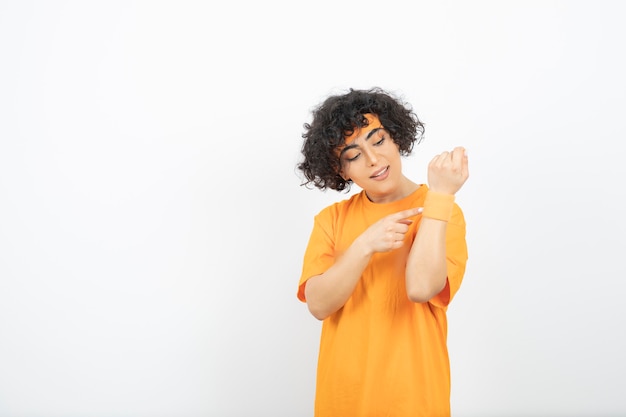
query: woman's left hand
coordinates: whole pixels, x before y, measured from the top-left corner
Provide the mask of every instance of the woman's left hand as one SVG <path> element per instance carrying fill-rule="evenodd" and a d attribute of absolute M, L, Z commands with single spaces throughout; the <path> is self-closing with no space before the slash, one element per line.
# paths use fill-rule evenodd
<path fill-rule="evenodd" d="M 446 151 L 434 157 L 428 165 L 428 181 L 429 189 L 435 192 L 447 194 L 455 194 L 463 185 L 469 176 L 468 163 L 468 157 L 465 148 L 461 147 L 456 147 L 450 152 Z"/>

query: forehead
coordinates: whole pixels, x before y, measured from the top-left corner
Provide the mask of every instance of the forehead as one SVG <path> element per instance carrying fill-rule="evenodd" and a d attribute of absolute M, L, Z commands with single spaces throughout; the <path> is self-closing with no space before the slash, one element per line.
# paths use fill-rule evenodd
<path fill-rule="evenodd" d="M 344 143 L 348 145 L 358 139 L 366 139 L 370 137 L 376 129 L 377 130 L 383 127 L 377 115 L 369 113 L 363 115 L 367 122 L 366 126 L 357 127 L 355 126 L 352 132 L 344 136 Z"/>
<path fill-rule="evenodd" d="M 357 146 L 361 143 L 375 137 L 379 137 L 385 131 L 383 127 L 376 127 L 376 128 L 364 130 L 361 130 L 359 135 L 352 135 L 348 138 L 346 138 L 342 147 L 353 147 Z"/>

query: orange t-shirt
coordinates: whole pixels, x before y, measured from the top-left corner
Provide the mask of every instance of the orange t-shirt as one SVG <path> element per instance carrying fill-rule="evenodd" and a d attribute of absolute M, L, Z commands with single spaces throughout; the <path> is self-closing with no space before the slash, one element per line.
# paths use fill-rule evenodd
<path fill-rule="evenodd" d="M 446 287 L 427 303 L 412 303 L 406 293 L 404 270 L 407 256 L 422 218 L 418 215 L 411 224 L 404 246 L 389 253 L 374 253 L 353 293 L 343 307 L 323 321 L 318 360 L 315 417 L 419 417 L 450 416 L 450 372 L 447 348 L 447 331 L 446 308 L 459 288 L 465 271 L 467 256 L 464 215 L 456 203 L 447 227 L 446 246 L 448 277 Z M 304 258 L 297 296 L 305 302 L 304 289 L 307 279 L 325 272 L 366 228 L 386 215 L 413 207 L 422 207 L 428 188 L 423 184 L 419 189 L 404 199 L 384 204 L 372 203 L 362 191 L 348 199 L 329 206 L 317 214 Z"/>

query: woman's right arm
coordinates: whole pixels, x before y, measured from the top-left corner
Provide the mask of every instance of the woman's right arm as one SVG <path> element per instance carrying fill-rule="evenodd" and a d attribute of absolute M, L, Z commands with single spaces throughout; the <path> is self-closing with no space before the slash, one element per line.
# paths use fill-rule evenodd
<path fill-rule="evenodd" d="M 312 277 L 307 280 L 305 284 L 305 294 L 307 305 L 311 314 L 319 320 L 323 320 L 340 309 L 350 297 L 364 270 L 368 263 L 372 253 L 357 238 L 344 254 L 327 270 L 323 273 Z"/>
<path fill-rule="evenodd" d="M 347 250 L 336 260 L 334 264 L 323 273 L 312 277 L 307 280 L 304 291 L 307 305 L 312 315 L 318 319 L 323 320 L 340 309 L 351 296 L 358 282 L 372 255 L 377 252 L 387 252 L 398 248 L 403 245 L 405 235 L 411 222 L 410 218 L 420 213 L 422 208 L 415 208 L 396 213 L 385 217 L 372 225 L 356 238 Z"/>

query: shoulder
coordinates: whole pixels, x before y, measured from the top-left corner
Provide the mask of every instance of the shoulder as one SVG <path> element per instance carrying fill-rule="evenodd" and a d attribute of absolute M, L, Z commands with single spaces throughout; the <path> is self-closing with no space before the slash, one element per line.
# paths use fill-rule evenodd
<path fill-rule="evenodd" d="M 362 191 L 355 194 L 345 199 L 331 204 L 322 209 L 318 214 L 319 215 L 325 213 L 334 213 L 343 211 L 347 209 L 356 205 L 360 204 L 363 198 L 364 192 Z"/>
<path fill-rule="evenodd" d="M 329 205 L 324 208 L 315 216 L 316 220 L 327 219 L 332 219 L 337 218 L 351 209 L 360 205 L 365 194 L 362 191 L 342 200 Z"/>

